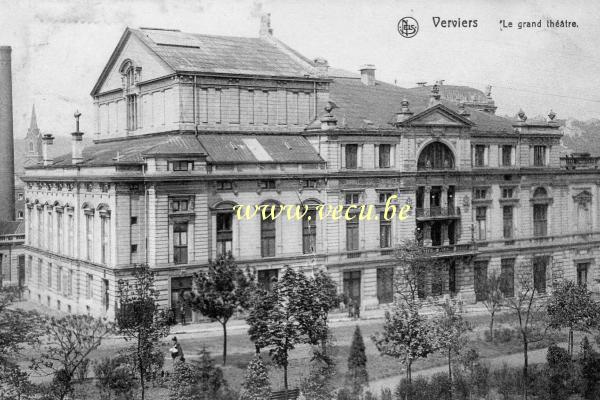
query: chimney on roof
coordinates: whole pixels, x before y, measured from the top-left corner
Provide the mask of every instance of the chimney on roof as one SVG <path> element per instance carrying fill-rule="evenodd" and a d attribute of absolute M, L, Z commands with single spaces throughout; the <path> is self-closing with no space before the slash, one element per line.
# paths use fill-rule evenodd
<path fill-rule="evenodd" d="M 401 103 L 402 109 L 401 107 L 401 111 L 396 114 L 396 122 L 400 123 L 411 117 L 413 113 L 409 108 L 409 101 L 405 98 L 404 98 Z"/>
<path fill-rule="evenodd" d="M 263 37 L 268 37 L 273 35 L 273 30 L 271 27 L 270 17 L 271 13 L 266 13 L 268 14 L 263 14 L 261 17 L 259 36 L 265 38 Z"/>
<path fill-rule="evenodd" d="M 79 125 L 79 120 L 81 113 L 77 110 L 74 115 L 76 122 L 76 131 L 71 133 L 72 137 L 72 164 L 75 165 L 83 161 L 82 152 L 82 146 L 83 148 L 82 140 L 83 132 L 80 132 Z"/>
<path fill-rule="evenodd" d="M 375 66 L 372 64 L 367 64 L 360 67 L 361 78 L 361 82 L 365 85 L 370 86 L 374 86 L 375 84 Z"/>
<path fill-rule="evenodd" d="M 326 59 L 322 58 L 318 57 L 320 58 L 315 58 L 313 62 L 315 67 L 316 72 L 318 77 L 327 77 L 328 75 L 328 69 L 329 67 L 328 62 Z"/>
<path fill-rule="evenodd" d="M 14 188 L 15 184 L 14 171 L 13 111 L 12 96 L 12 75 L 11 58 L 12 48 L 9 46 L 0 46 L 0 155 L 0 221 L 15 221 L 15 201 Z"/>
<path fill-rule="evenodd" d="M 420 81 L 422 82 L 417 82 L 418 87 L 425 87 L 427 83 L 426 81 Z"/>
<path fill-rule="evenodd" d="M 50 134 L 44 134 L 42 137 L 42 157 L 43 165 L 46 166 L 51 164 L 53 160 L 50 156 L 49 153 L 49 149 L 48 147 L 53 144 L 54 136 Z"/>
<path fill-rule="evenodd" d="M 331 130 L 336 128 L 337 124 L 337 119 L 333 116 L 332 111 L 336 107 L 334 103 L 330 101 L 329 101 L 325 107 L 326 114 L 322 116 L 320 120 L 321 122 L 321 130 Z"/>

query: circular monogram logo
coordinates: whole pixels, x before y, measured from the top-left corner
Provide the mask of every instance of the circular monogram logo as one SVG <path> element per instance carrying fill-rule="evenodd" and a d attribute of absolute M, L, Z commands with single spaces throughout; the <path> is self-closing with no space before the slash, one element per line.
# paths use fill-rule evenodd
<path fill-rule="evenodd" d="M 405 17 L 400 19 L 398 23 L 398 31 L 400 35 L 406 38 L 411 38 L 415 36 L 418 32 L 419 28 L 419 25 L 415 18 L 409 17 Z"/>

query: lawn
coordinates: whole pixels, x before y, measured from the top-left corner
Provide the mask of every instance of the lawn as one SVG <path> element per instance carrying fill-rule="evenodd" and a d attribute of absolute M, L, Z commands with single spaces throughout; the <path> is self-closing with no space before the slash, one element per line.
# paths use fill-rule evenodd
<path fill-rule="evenodd" d="M 187 360 L 191 361 L 197 358 L 202 348 L 206 348 L 216 360 L 216 364 L 222 367 L 226 378 L 231 388 L 239 390 L 243 381 L 247 364 L 254 355 L 254 345 L 249 339 L 244 330 L 237 329 L 230 332 L 228 336 L 228 357 L 226 366 L 221 366 L 222 338 L 219 333 L 178 333 L 177 335 Z M 368 371 L 370 380 L 376 380 L 388 377 L 401 375 L 405 372 L 401 363 L 396 359 L 380 355 L 370 337 L 382 328 L 383 320 L 362 320 L 355 323 L 347 322 L 330 328 L 335 340 L 334 345 L 337 370 L 335 385 L 339 387 L 343 385 L 351 339 L 356 325 L 360 326 L 364 339 L 366 350 Z M 484 315 L 466 317 L 473 326 L 473 331 L 469 333 L 469 346 L 477 350 L 482 358 L 492 358 L 503 355 L 521 352 L 521 342 L 516 338 L 504 343 L 491 343 L 484 340 L 484 333 L 489 323 L 489 317 Z M 311 355 L 310 347 L 302 345 L 298 347 L 290 353 L 289 376 L 290 387 L 297 387 L 307 374 Z M 114 356 L 128 344 L 121 339 L 112 338 L 104 341 L 101 347 L 91 355 L 92 360 Z M 413 364 L 413 370 L 422 370 L 446 364 L 445 354 L 436 353 Z M 283 387 L 283 371 L 272 364 L 267 354 L 262 354 L 269 368 L 271 382 L 275 391 Z M 510 314 L 499 314 L 496 320 L 496 328 L 507 327 L 516 323 Z M 166 389 L 157 387 L 149 390 L 150 398 L 162 399 L 167 397 Z M 530 350 L 548 346 L 549 340 L 531 345 Z M 79 388 L 87 393 L 95 390 L 90 382 Z M 170 337 L 163 341 L 162 346 L 167 358 Z M 169 371 L 172 366 L 171 360 L 166 358 L 164 370 Z M 554 336 L 551 340 L 566 340 L 566 335 Z M 173 331 L 180 331 L 183 329 L 179 326 Z"/>

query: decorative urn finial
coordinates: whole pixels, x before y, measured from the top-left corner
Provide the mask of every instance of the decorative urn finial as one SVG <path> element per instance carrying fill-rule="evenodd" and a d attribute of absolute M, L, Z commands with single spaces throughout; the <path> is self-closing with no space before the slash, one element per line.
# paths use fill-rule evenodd
<path fill-rule="evenodd" d="M 527 117 L 525 113 L 522 109 L 520 109 L 517 115 L 518 115 L 518 118 L 523 122 L 525 122 L 527 119 Z"/>
<path fill-rule="evenodd" d="M 551 109 L 548 115 L 548 116 L 550 120 L 550 122 L 553 122 L 556 116 L 556 113 L 552 110 Z"/>

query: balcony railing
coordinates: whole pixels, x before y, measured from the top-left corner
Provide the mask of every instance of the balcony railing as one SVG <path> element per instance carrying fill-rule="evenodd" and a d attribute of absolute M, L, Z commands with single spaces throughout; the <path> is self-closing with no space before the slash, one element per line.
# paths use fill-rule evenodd
<path fill-rule="evenodd" d="M 13 234 L 11 235 L 0 235 L 0 243 L 13 243 L 24 242 L 25 238 L 25 234 Z"/>
<path fill-rule="evenodd" d="M 573 156 L 560 157 L 560 162 L 561 168 L 570 169 L 598 169 L 600 166 L 600 157 L 592 157 L 588 155 L 573 155 Z"/>
<path fill-rule="evenodd" d="M 474 244 L 470 243 L 461 244 L 447 245 L 438 246 L 424 247 L 424 252 L 431 254 L 437 254 L 460 253 L 467 253 L 474 252 L 476 249 Z"/>
<path fill-rule="evenodd" d="M 455 207 L 451 206 L 446 207 L 441 207 L 419 208 L 416 209 L 416 218 L 425 218 L 448 217 L 455 217 L 459 215 L 457 215 Z"/>

